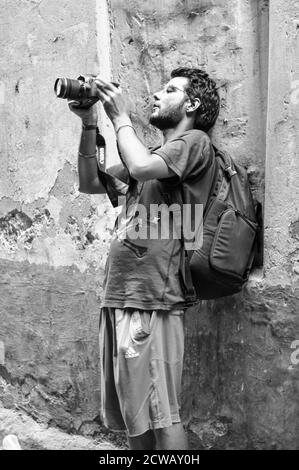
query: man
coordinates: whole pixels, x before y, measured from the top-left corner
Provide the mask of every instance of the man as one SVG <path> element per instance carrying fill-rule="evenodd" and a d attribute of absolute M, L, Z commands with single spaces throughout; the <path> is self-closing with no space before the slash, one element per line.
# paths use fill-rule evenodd
<path fill-rule="evenodd" d="M 122 89 L 97 77 L 95 81 L 102 104 L 115 129 L 122 165 L 108 169 L 118 178 L 126 183 L 126 210 L 119 216 L 113 233 L 110 251 L 106 264 L 100 323 L 100 341 L 102 364 L 102 411 L 105 424 L 113 430 L 127 429 L 130 449 L 187 449 L 186 436 L 180 420 L 179 405 L 184 347 L 183 319 L 187 304 L 187 293 L 182 261 L 185 255 L 181 241 L 172 236 L 167 239 L 136 236 L 136 232 L 145 225 L 147 229 L 162 224 L 159 215 L 152 217 L 151 204 L 170 204 L 177 200 L 178 190 L 183 192 L 184 204 L 207 203 L 210 187 L 216 173 L 214 151 L 206 132 L 215 124 L 219 110 L 219 98 L 214 81 L 202 70 L 189 68 L 180 68 L 173 71 L 169 81 L 162 90 L 154 94 L 154 102 L 150 123 L 162 131 L 163 142 L 150 151 L 137 137 L 127 111 Z M 76 107 L 76 103 L 69 103 L 70 109 L 82 118 L 83 127 L 79 150 L 79 169 L 80 191 L 87 193 L 109 193 L 98 170 L 96 158 L 96 134 L 97 114 L 95 105 L 87 111 Z M 145 215 L 140 213 L 140 206 L 145 208 Z"/>

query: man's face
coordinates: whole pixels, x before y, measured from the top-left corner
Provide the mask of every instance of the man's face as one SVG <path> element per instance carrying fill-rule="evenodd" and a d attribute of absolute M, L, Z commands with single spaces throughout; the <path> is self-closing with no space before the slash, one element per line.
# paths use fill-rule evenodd
<path fill-rule="evenodd" d="M 178 123 L 182 120 L 185 115 L 185 102 L 189 99 L 185 91 L 188 84 L 188 79 L 184 77 L 173 77 L 162 90 L 154 94 L 154 100 L 153 111 L 150 117 L 150 123 L 161 130 L 163 130 L 176 127 Z"/>

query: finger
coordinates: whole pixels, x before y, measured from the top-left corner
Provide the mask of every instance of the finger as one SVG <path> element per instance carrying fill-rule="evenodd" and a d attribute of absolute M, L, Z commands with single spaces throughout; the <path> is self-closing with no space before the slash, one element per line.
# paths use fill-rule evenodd
<path fill-rule="evenodd" d="M 110 99 L 109 93 L 108 91 L 100 88 L 97 88 L 97 92 L 98 96 L 103 97 L 105 99 L 107 99 L 109 97 Z"/>
<path fill-rule="evenodd" d="M 116 98 L 119 93 L 110 90 L 97 87 L 97 92 L 99 97 L 103 102 L 103 100 L 109 103 L 116 99 Z"/>
<path fill-rule="evenodd" d="M 115 92 L 119 88 L 112 83 L 110 83 L 106 82 L 99 77 L 96 77 L 95 82 L 98 87 L 103 89 L 108 90 Z"/>
<path fill-rule="evenodd" d="M 107 82 L 97 77 L 95 80 L 96 81 L 104 87 L 105 87 L 114 91 L 115 91 L 116 88 L 117 90 L 120 88 L 120 84 L 115 82 Z"/>
<path fill-rule="evenodd" d="M 75 100 L 68 100 L 68 105 L 71 107 L 78 107 L 80 104 L 81 103 Z"/>
<path fill-rule="evenodd" d="M 94 80 L 98 82 L 102 85 L 105 86 L 110 85 L 110 82 L 107 81 L 102 78 L 98 75 L 97 75 Z"/>
<path fill-rule="evenodd" d="M 107 93 L 102 90 L 98 89 L 97 94 L 98 92 L 99 99 L 103 102 L 108 102 L 108 104 L 111 100 L 111 96 Z"/>

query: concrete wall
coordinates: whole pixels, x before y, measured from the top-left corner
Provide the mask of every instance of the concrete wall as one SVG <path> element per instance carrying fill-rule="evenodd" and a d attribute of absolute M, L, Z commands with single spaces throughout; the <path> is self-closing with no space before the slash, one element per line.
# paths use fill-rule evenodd
<path fill-rule="evenodd" d="M 9 384 L 0 384 L 0 392 L 4 406 L 13 406 L 14 401 L 39 419 L 58 424 L 68 430 L 82 430 L 88 428 L 98 414 L 99 403 L 98 350 L 98 297 L 101 292 L 103 266 L 107 252 L 109 233 L 114 217 L 105 196 L 89 196 L 78 193 L 77 152 L 80 133 L 80 120 L 68 111 L 66 101 L 56 99 L 53 89 L 55 79 L 60 76 L 75 77 L 82 73 L 91 73 L 99 69 L 98 43 L 101 39 L 101 30 L 97 31 L 98 18 L 94 0 L 88 0 L 83 3 L 69 1 L 6 1 L 1 3 L 0 60 L 1 103 L 0 176 L 0 313 L 0 338 L 5 348 L 5 360 L 1 367 L 1 373 Z"/>
<path fill-rule="evenodd" d="M 266 161 L 267 183 L 267 190 L 265 196 L 266 209 L 265 216 L 265 241 L 266 245 L 265 262 L 266 273 L 268 281 L 272 283 L 291 284 L 295 287 L 299 287 L 299 207 L 298 158 L 299 136 L 299 41 L 299 11 L 297 2 L 293 1 L 282 2 L 278 0 L 271 10 L 270 23 L 270 46 L 269 55 L 270 59 L 269 86 L 269 98 L 267 128 L 267 157 Z"/>
<path fill-rule="evenodd" d="M 56 76 L 74 77 L 79 73 L 100 71 L 105 76 L 121 82 L 127 94 L 137 132 L 149 145 L 159 139 L 156 131 L 148 126 L 150 96 L 168 78 L 170 70 L 181 64 L 204 67 L 218 82 L 222 103 L 220 116 L 212 137 L 217 145 L 227 149 L 247 167 L 256 197 L 265 204 L 265 269 L 255 272 L 243 294 L 227 299 L 202 303 L 200 311 L 188 311 L 186 330 L 186 354 L 183 387 L 183 419 L 188 428 L 191 447 L 198 448 L 299 448 L 298 364 L 291 362 L 292 342 L 299 338 L 298 301 L 298 159 L 295 154 L 298 135 L 298 40 L 298 21 L 294 1 L 266 1 L 224 0 L 110 1 L 108 10 L 104 1 L 88 1 L 81 5 L 73 2 L 8 1 L 4 4 L 6 23 L 1 33 L 0 111 L 1 115 L 0 233 L 0 340 L 5 350 L 0 357 L 0 399 L 5 407 L 21 407 L 39 420 L 58 425 L 68 430 L 89 433 L 99 429 L 98 411 L 99 395 L 97 342 L 98 306 L 105 260 L 114 214 L 105 196 L 88 196 L 77 192 L 76 155 L 80 124 L 68 111 L 64 102 L 54 98 L 52 88 Z M 116 159 L 111 127 L 101 114 L 101 124 L 109 146 L 109 164 Z"/>
<path fill-rule="evenodd" d="M 115 80 L 121 80 L 131 102 L 132 117 L 136 127 L 149 144 L 160 138 L 158 132 L 148 126 L 148 117 L 153 102 L 148 98 L 167 80 L 172 69 L 181 65 L 201 67 L 207 70 L 217 82 L 222 100 L 221 112 L 214 134 L 215 143 L 230 150 L 233 156 L 246 165 L 252 175 L 254 187 L 261 200 L 263 196 L 267 83 L 268 57 L 268 1 L 235 1 L 227 2 L 220 0 L 145 1 L 135 0 L 124 2 L 120 0 L 111 0 L 112 24 L 112 44 L 113 72 Z"/>

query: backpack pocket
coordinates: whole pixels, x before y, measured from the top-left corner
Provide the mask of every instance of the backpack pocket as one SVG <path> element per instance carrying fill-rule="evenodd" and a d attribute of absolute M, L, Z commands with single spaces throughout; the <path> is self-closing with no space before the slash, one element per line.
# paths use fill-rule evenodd
<path fill-rule="evenodd" d="M 220 214 L 217 228 L 215 234 L 210 253 L 210 263 L 212 268 L 219 272 L 232 277 L 241 281 L 247 278 L 250 267 L 253 259 L 252 255 L 257 229 L 257 224 L 243 216 L 240 212 L 232 208 L 228 208 Z"/>

